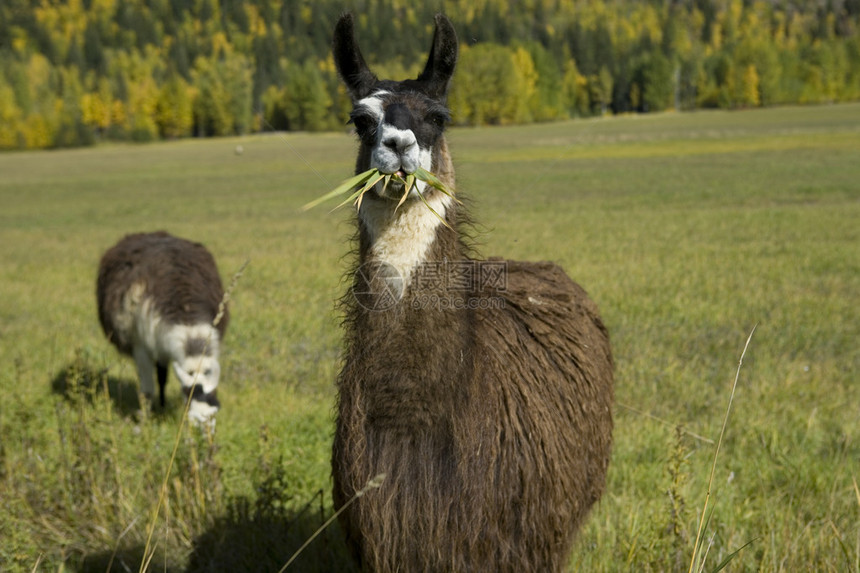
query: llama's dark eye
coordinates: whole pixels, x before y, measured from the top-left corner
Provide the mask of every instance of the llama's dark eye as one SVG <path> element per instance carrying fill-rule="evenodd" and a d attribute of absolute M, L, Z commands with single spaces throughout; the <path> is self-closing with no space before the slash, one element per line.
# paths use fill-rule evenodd
<path fill-rule="evenodd" d="M 358 133 L 362 138 L 373 134 L 376 128 L 376 119 L 364 114 L 356 114 L 351 117 L 350 122 L 354 124 Z"/>
<path fill-rule="evenodd" d="M 211 369 L 206 369 L 204 372 L 204 376 L 208 377 L 209 376 L 210 376 L 212 372 Z"/>
<path fill-rule="evenodd" d="M 446 113 L 438 112 L 434 112 L 427 115 L 425 119 L 427 122 L 433 125 L 440 130 L 444 128 L 447 123 L 450 119 L 449 115 Z"/>

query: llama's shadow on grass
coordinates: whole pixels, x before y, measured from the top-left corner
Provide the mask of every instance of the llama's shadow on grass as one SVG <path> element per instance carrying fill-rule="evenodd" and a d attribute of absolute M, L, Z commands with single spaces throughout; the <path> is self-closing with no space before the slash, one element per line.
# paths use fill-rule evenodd
<path fill-rule="evenodd" d="M 319 506 L 314 508 L 311 503 L 298 510 L 282 510 L 256 507 L 244 497 L 231 504 L 225 516 L 218 518 L 212 526 L 195 540 L 186 573 L 223 573 L 241 571 L 253 573 L 276 572 L 281 570 L 322 525 L 327 517 Z M 290 564 L 287 570 L 302 573 L 357 572 L 345 543 L 337 522 L 331 524 L 314 538 Z"/>
<path fill-rule="evenodd" d="M 277 573 L 287 564 L 299 548 L 314 534 L 324 521 L 319 509 L 313 512 L 308 505 L 304 510 L 279 512 L 275 515 L 261 514 L 245 497 L 231 504 L 225 516 L 217 518 L 212 526 L 193 541 L 193 548 L 185 568 L 166 561 L 157 549 L 147 568 L 147 572 L 188 573 Z M 358 573 L 344 542 L 337 523 L 332 523 L 310 543 L 290 564 L 285 571 L 299 573 Z M 79 573 L 116 573 L 140 570 L 140 565 L 145 559 L 142 545 L 87 555 L 75 569 Z"/>
<path fill-rule="evenodd" d="M 116 412 L 122 417 L 127 418 L 138 417 L 141 413 L 142 403 L 137 381 L 115 377 L 108 374 L 107 370 L 92 367 L 85 358 L 77 357 L 60 370 L 51 381 L 52 392 L 63 397 L 70 402 L 85 401 L 92 405 L 99 399 L 103 399 L 106 393 Z M 172 417 L 179 406 L 168 401 L 164 408 L 158 406 L 152 407 L 152 414 L 155 418 Z"/>
<path fill-rule="evenodd" d="M 144 559 L 144 546 L 139 546 L 128 548 L 120 548 L 116 551 L 108 551 L 85 556 L 78 566 L 72 568 L 78 573 L 119 573 L 138 572 Z M 145 571 L 155 573 L 180 573 L 184 570 L 178 566 L 166 563 L 157 550 Z"/>

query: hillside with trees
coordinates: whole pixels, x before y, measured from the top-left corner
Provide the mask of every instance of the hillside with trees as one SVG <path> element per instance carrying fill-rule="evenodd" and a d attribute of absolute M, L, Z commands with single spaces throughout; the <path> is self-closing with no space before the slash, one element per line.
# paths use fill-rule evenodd
<path fill-rule="evenodd" d="M 616 113 L 828 103 L 860 99 L 860 0 L 680 0 L 676 1 L 494 0 L 447 0 L 423 4 L 396 0 L 4 0 L 0 6 L 0 149 L 44 148 L 86 145 L 101 140 L 149 141 L 164 138 L 231 135 L 276 130 L 341 130 L 350 106 L 337 78 L 328 48 L 333 23 L 344 8 L 354 11 L 365 54 L 379 75 L 400 79 L 418 72 L 431 37 L 434 13 L 442 10 L 452 18 L 462 42 L 461 57 L 450 96 L 455 125 L 523 123 Z"/>

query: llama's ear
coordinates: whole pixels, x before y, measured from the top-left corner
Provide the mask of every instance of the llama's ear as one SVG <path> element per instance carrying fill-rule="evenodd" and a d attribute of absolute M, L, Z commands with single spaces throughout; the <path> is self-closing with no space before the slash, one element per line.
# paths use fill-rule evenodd
<path fill-rule="evenodd" d="M 419 76 L 417 80 L 423 83 L 429 95 L 435 98 L 442 99 L 446 95 L 449 83 L 455 69 L 458 55 L 458 40 L 453 26 L 447 17 L 439 13 L 435 18 L 436 25 L 432 45 L 424 71 Z"/>
<path fill-rule="evenodd" d="M 353 17 L 351 13 L 346 13 L 340 17 L 335 28 L 333 40 L 333 58 L 338 71 L 355 102 L 369 95 L 373 87 L 377 82 L 377 78 L 369 69 L 362 55 L 355 38 Z"/>

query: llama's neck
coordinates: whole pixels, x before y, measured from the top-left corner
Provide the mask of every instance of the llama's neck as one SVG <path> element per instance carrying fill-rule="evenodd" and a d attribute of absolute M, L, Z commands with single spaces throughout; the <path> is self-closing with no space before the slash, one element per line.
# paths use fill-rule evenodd
<path fill-rule="evenodd" d="M 463 260 L 465 252 L 456 232 L 445 225 L 419 200 L 411 202 L 403 214 L 387 215 L 386 225 L 373 230 L 363 227 L 360 248 L 360 266 L 355 278 L 348 333 L 350 364 L 358 374 L 348 380 L 362 384 L 353 394 L 362 396 L 362 409 L 368 418 L 374 420 L 374 431 L 424 435 L 441 432 L 439 439 L 448 440 L 448 413 L 466 400 L 464 382 L 471 370 L 472 314 L 465 306 L 453 304 L 453 296 L 469 296 L 465 292 L 449 293 L 444 276 L 449 262 Z M 455 228 L 456 202 L 447 197 L 430 205 Z M 399 404 L 391 409 L 392 401 Z"/>
<path fill-rule="evenodd" d="M 352 366 L 360 373 L 350 380 L 361 380 L 364 408 L 377 427 L 409 432 L 443 427 L 454 402 L 463 401 L 461 382 L 471 369 L 468 348 L 471 338 L 469 312 L 450 305 L 433 305 L 446 301 L 445 285 L 433 279 L 433 273 L 443 272 L 444 264 L 466 258 L 467 249 L 461 241 L 458 229 L 462 206 L 454 199 L 442 193 L 432 191 L 425 194 L 436 215 L 419 199 L 412 198 L 395 210 L 396 201 L 369 197 L 363 202 L 359 216 L 359 272 L 355 274 L 354 301 L 348 334 Z M 453 168 L 443 139 L 436 149 L 432 170 L 450 191 L 455 189 Z M 387 404 L 408 397 L 393 414 Z"/>
<path fill-rule="evenodd" d="M 166 352 L 173 361 L 181 360 L 189 356 L 212 356 L 217 357 L 219 353 L 219 334 L 216 328 L 208 323 L 198 323 L 191 325 L 178 324 L 169 326 L 164 334 L 163 342 Z"/>
<path fill-rule="evenodd" d="M 382 264 L 394 269 L 407 285 L 421 265 L 459 259 L 464 255 L 455 230 L 457 201 L 447 194 L 425 189 L 424 194 L 427 199 L 427 205 L 419 199 L 412 197 L 399 207 L 392 200 L 374 199 L 363 202 L 359 215 L 361 231 L 361 264 L 370 263 Z M 430 168 L 450 191 L 455 189 L 454 173 L 446 141 L 443 136 L 434 151 Z"/>
<path fill-rule="evenodd" d="M 439 253 L 439 235 L 446 228 L 438 217 L 447 218 L 450 214 L 454 200 L 447 196 L 438 193 L 428 199 L 428 203 L 439 216 L 430 211 L 424 203 L 419 200 L 410 200 L 395 212 L 391 201 L 372 201 L 363 206 L 360 216 L 365 233 L 363 239 L 366 244 L 362 250 L 362 263 L 379 263 L 393 268 L 406 283 L 410 281 L 417 269 L 422 265 L 433 262 L 440 254 L 447 257 L 450 253 Z"/>
<path fill-rule="evenodd" d="M 219 350 L 219 331 L 208 322 L 202 322 L 194 324 L 173 324 L 163 319 L 156 309 L 154 302 L 151 298 L 145 298 L 138 307 L 138 316 L 135 322 L 136 327 L 135 340 L 147 348 L 150 355 L 155 361 L 163 363 L 181 361 L 188 355 L 203 355 L 218 356 Z"/>

